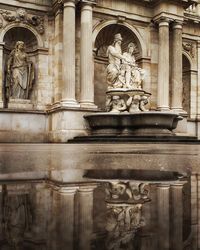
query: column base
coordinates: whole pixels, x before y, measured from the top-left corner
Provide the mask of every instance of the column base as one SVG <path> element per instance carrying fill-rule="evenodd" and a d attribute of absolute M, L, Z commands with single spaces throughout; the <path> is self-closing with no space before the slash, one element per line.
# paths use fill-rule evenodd
<path fill-rule="evenodd" d="M 160 111 L 164 111 L 169 112 L 170 111 L 169 107 L 157 107 L 157 109 L 155 110 Z"/>
<path fill-rule="evenodd" d="M 98 109 L 98 108 L 94 103 L 88 102 L 80 102 L 80 107 L 85 108 L 94 109 Z"/>
<path fill-rule="evenodd" d="M 75 100 L 61 100 L 60 105 L 62 107 L 80 107 L 80 104 Z"/>
<path fill-rule="evenodd" d="M 187 116 L 187 112 L 181 108 L 176 107 L 172 107 L 171 110 L 174 112 L 184 116 Z"/>

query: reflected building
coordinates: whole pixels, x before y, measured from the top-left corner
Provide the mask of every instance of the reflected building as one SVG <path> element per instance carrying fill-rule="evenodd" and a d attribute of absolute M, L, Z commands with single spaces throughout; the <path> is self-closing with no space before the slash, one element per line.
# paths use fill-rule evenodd
<path fill-rule="evenodd" d="M 1 0 L 0 7 L 0 250 L 161 250 L 200 250 L 200 209 L 199 205 L 200 175 L 199 169 L 200 163 L 200 93 L 199 89 L 200 75 L 200 2 L 196 0 L 178 0 L 174 1 L 158 0 L 17 0 L 11 1 Z"/>

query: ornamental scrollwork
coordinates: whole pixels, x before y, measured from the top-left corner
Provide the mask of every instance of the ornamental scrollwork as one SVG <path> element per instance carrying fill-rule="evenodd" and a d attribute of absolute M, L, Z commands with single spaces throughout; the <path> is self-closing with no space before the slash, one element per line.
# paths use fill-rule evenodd
<path fill-rule="evenodd" d="M 43 34 L 45 30 L 44 27 L 44 18 L 43 16 L 33 15 L 29 14 L 25 9 L 21 8 L 14 12 L 0 9 L 0 14 L 4 20 L 5 21 L 8 23 L 13 23 L 11 22 L 19 23 L 23 23 L 28 24 L 32 26 L 41 34 Z M 3 21 L 0 20 L 0 28 L 3 27 Z"/>

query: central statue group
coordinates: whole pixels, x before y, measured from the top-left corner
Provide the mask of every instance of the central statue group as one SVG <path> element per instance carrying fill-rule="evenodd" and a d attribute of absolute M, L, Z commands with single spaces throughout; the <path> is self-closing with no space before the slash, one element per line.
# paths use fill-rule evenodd
<path fill-rule="evenodd" d="M 137 66 L 135 58 L 133 54 L 136 48 L 136 44 L 132 42 L 128 44 L 127 51 L 122 54 L 121 43 L 122 45 L 122 37 L 120 33 L 116 34 L 115 33 L 113 44 L 109 46 L 108 45 L 107 53 L 109 64 L 107 68 L 107 76 L 108 90 L 119 88 L 134 89 L 142 89 L 142 80 L 144 79 L 145 71 Z"/>

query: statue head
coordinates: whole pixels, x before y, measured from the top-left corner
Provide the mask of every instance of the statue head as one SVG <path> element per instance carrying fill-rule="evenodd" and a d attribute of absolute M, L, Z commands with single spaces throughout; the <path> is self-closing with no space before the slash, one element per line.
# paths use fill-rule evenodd
<path fill-rule="evenodd" d="M 25 45 L 23 41 L 17 41 L 15 45 L 15 49 L 20 50 L 24 50 L 25 49 Z"/>
<path fill-rule="evenodd" d="M 118 33 L 114 35 L 114 43 L 121 41 L 120 42 L 123 40 L 121 35 L 122 34 Z"/>
<path fill-rule="evenodd" d="M 136 49 L 137 45 L 135 43 L 131 42 L 129 43 L 127 49 L 128 47 L 128 52 L 134 53 L 132 52 Z"/>

